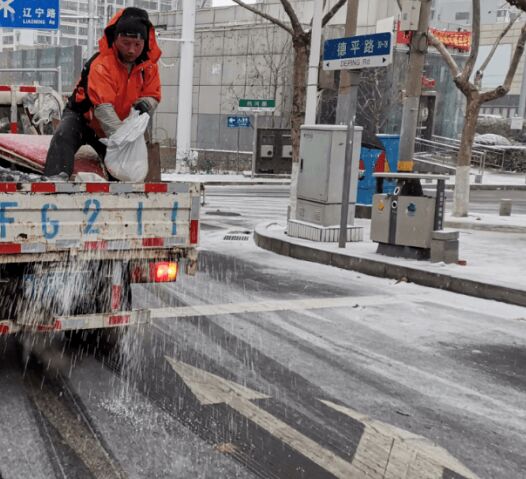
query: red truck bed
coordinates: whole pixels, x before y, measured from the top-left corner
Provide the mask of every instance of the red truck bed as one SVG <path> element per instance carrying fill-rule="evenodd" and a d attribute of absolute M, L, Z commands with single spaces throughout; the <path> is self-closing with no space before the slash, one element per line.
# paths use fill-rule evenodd
<path fill-rule="evenodd" d="M 50 135 L 0 134 L 0 159 L 25 167 L 39 173 L 43 172 L 47 154 L 52 136 Z M 75 158 L 74 173 L 81 172 L 86 172 L 95 173 L 104 177 L 104 173 L 97 154 L 90 146 L 85 146 L 80 149 Z"/>

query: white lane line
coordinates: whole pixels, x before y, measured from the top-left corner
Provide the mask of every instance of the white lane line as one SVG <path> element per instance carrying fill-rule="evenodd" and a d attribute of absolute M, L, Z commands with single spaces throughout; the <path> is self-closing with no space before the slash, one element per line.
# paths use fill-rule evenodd
<path fill-rule="evenodd" d="M 199 316 L 212 316 L 233 314 L 312 310 L 319 309 L 349 307 L 354 308 L 362 306 L 378 306 L 412 302 L 424 302 L 425 298 L 419 299 L 412 295 L 399 295 L 395 296 L 381 295 L 374 296 L 323 298 L 317 298 L 294 300 L 272 300 L 261 302 L 231 303 L 219 304 L 208 304 L 180 307 L 171 307 L 151 309 L 151 319 L 180 318 Z"/>
<path fill-rule="evenodd" d="M 447 451 L 426 438 L 385 423 L 372 419 L 349 408 L 326 400 L 319 400 L 325 405 L 362 423 L 366 427 L 354 456 L 353 463 L 375 464 L 380 475 L 370 476 L 388 479 L 442 479 L 445 467 L 469 479 L 477 479 L 476 475 L 462 464 Z"/>

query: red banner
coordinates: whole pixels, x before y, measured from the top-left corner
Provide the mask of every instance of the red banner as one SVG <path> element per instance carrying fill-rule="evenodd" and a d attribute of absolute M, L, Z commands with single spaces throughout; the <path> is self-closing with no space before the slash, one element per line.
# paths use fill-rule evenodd
<path fill-rule="evenodd" d="M 460 32 L 456 31 L 448 31 L 431 28 L 429 31 L 448 48 L 456 49 L 461 52 L 469 52 L 471 47 L 471 32 L 463 31 Z M 409 45 L 411 41 L 412 32 L 399 31 L 399 25 L 398 23 L 397 38 L 397 43 Z"/>

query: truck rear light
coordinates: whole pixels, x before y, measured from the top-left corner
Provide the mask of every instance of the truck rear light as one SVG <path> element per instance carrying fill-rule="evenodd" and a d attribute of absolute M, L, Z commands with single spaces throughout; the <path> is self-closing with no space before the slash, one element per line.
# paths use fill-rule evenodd
<path fill-rule="evenodd" d="M 193 244 L 197 244 L 198 242 L 199 221 L 197 220 L 191 220 L 190 223 L 190 243 Z"/>
<path fill-rule="evenodd" d="M 178 270 L 178 264 L 174 262 L 160 262 L 156 263 L 150 263 L 150 280 L 153 282 L 171 282 L 176 281 Z"/>
<path fill-rule="evenodd" d="M 112 326 L 120 325 L 124 324 L 128 324 L 130 320 L 130 315 L 111 315 L 113 316 L 109 316 L 108 321 L 109 325 Z"/>
<path fill-rule="evenodd" d="M 0 324 L 0 336 L 9 334 L 10 330 L 10 328 L 8 324 Z"/>

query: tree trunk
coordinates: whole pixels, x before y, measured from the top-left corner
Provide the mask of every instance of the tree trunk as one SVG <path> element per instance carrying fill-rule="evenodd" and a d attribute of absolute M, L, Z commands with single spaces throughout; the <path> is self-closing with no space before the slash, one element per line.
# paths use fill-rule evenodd
<path fill-rule="evenodd" d="M 469 205 L 470 183 L 470 173 L 472 150 L 474 140 L 476 132 L 476 127 L 481 104 L 478 94 L 473 94 L 467 97 L 467 102 L 465 120 L 461 138 L 460 147 L 457 159 L 453 212 L 453 216 L 458 217 L 464 217 L 468 215 Z"/>
<path fill-rule="evenodd" d="M 293 98 L 291 120 L 292 163 L 291 187 L 288 216 L 289 219 L 296 219 L 297 192 L 300 156 L 300 140 L 301 132 L 300 128 L 304 121 L 305 113 L 306 91 L 306 75 L 310 48 L 309 41 L 309 35 L 295 35 L 292 40 L 294 51 L 293 78 Z"/>

